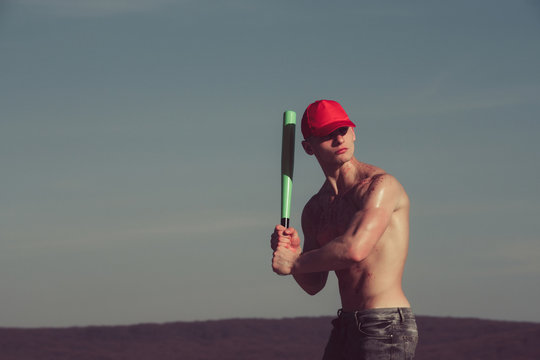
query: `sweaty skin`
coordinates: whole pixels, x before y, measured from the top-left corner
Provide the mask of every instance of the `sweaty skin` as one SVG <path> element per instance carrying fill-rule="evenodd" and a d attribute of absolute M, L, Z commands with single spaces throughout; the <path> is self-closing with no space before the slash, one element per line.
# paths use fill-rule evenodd
<path fill-rule="evenodd" d="M 271 238 L 271 245 L 274 252 L 272 265 L 275 272 L 282 275 L 292 274 L 299 285 L 308 293 L 313 295 L 320 291 L 325 285 L 329 271 L 334 271 L 338 279 L 342 308 L 346 311 L 393 307 L 411 307 L 403 292 L 401 283 L 406 259 L 409 239 L 409 199 L 401 184 L 392 176 L 377 167 L 357 161 L 354 155 L 355 134 L 352 128 L 341 128 L 325 137 L 308 139 L 302 143 L 305 152 L 316 157 L 326 177 L 323 187 L 307 202 L 302 215 L 302 225 L 305 238 L 302 251 L 297 230 L 277 225 Z"/>

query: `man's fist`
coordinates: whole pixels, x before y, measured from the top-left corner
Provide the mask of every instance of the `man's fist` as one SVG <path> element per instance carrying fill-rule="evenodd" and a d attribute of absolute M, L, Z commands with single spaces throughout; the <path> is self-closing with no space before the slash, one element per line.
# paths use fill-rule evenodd
<path fill-rule="evenodd" d="M 293 248 L 300 248 L 300 241 L 298 233 L 293 227 L 287 228 L 281 225 L 277 225 L 274 230 L 273 234 L 271 236 L 271 248 L 275 251 L 279 243 L 286 244 Z"/>
<path fill-rule="evenodd" d="M 297 231 L 293 228 L 286 228 L 280 225 L 277 225 L 271 237 L 271 246 L 274 251 L 273 256 L 272 265 L 273 271 L 281 275 L 287 275 L 291 274 L 294 263 L 301 253 L 300 240 Z"/>

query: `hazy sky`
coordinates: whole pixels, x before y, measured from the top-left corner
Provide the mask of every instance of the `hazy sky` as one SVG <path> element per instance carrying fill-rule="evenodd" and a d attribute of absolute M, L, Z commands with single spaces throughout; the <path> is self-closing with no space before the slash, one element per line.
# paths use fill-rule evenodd
<path fill-rule="evenodd" d="M 292 279 L 272 274 L 269 236 L 279 217 L 281 123 L 283 110 L 295 110 L 299 119 L 308 103 L 321 98 L 339 100 L 357 126 L 357 158 L 385 169 L 400 180 L 412 199 L 411 246 L 403 285 L 416 313 L 428 315 L 540 321 L 540 224 L 537 206 L 540 202 L 540 2 L 513 0 L 404 1 L 116 0 L 0 0 L 0 326 L 50 326 L 124 324 L 246 317 L 278 317 L 332 315 L 340 307 L 335 278 L 315 298 L 303 293 Z M 297 132 L 292 226 L 299 226 L 301 207 L 325 180 L 315 160 L 302 152 Z"/>

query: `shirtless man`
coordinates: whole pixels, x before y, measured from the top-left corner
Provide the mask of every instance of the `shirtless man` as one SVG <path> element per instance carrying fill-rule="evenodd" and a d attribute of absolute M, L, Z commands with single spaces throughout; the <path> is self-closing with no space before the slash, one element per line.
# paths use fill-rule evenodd
<path fill-rule="evenodd" d="M 302 214 L 302 226 L 305 238 L 303 252 L 300 246 L 300 240 L 296 229 L 277 225 L 271 238 L 271 246 L 274 251 L 272 263 L 273 271 L 281 275 L 292 275 L 298 284 L 310 295 L 316 295 L 325 285 L 329 271 L 334 271 L 338 279 L 342 308 L 338 312 L 338 318 L 332 322 L 334 327 L 325 351 L 324 359 L 413 359 L 418 337 L 415 318 L 401 285 L 409 239 L 409 199 L 401 184 L 391 175 L 379 168 L 359 161 L 354 157 L 355 126 L 338 102 L 327 100 L 321 100 L 310 104 L 303 115 L 301 129 L 305 139 L 302 143 L 305 152 L 316 157 L 327 179 L 319 191 L 307 202 Z"/>

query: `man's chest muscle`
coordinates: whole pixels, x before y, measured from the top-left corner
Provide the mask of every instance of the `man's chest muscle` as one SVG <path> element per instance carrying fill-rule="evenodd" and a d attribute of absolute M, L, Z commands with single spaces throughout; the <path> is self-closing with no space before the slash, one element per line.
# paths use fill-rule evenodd
<path fill-rule="evenodd" d="M 317 225 L 317 241 L 321 247 L 333 239 L 344 234 L 349 226 L 353 217 L 357 212 L 361 210 L 355 203 L 351 197 L 335 198 L 324 205 L 318 218 Z"/>

